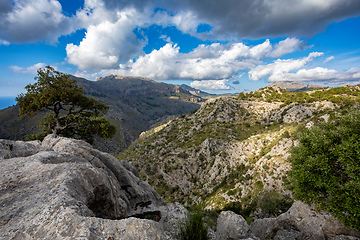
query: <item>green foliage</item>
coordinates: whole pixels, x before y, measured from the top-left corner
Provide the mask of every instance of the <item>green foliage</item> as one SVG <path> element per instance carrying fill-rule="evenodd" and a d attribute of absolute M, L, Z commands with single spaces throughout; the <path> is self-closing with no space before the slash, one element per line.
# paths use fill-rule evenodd
<path fill-rule="evenodd" d="M 71 79 L 69 75 L 58 72 L 53 68 L 48 66 L 43 69 L 39 69 L 37 77 L 35 77 L 36 82 L 25 87 L 27 93 L 20 94 L 16 99 L 19 106 L 19 112 L 21 116 L 27 115 L 29 117 L 43 111 L 49 111 L 40 126 L 42 132 L 37 135 L 29 136 L 32 138 L 42 138 L 48 134 L 52 133 L 68 137 L 83 139 L 91 143 L 93 142 L 94 133 L 104 138 L 109 138 L 113 136 L 116 131 L 115 127 L 108 122 L 105 118 L 101 117 L 108 111 L 109 107 L 104 104 L 99 102 L 95 99 L 86 97 L 83 93 L 83 89 L 76 85 L 76 81 Z"/>
<path fill-rule="evenodd" d="M 244 217 L 250 225 L 253 221 L 253 217 L 254 213 L 260 209 L 263 216 L 261 217 L 276 217 L 281 214 L 287 211 L 291 207 L 293 203 L 292 199 L 274 190 L 264 191 L 259 193 L 255 195 L 250 195 L 242 199 L 242 201 L 232 202 L 226 204 L 223 210 L 229 210 L 234 212 Z"/>
<path fill-rule="evenodd" d="M 204 216 L 203 212 L 199 211 L 190 214 L 187 220 L 181 228 L 180 231 L 179 235 L 179 239 L 184 240 L 207 240 L 208 238 L 208 230 L 204 222 Z"/>
<path fill-rule="evenodd" d="M 293 200 L 289 197 L 285 196 L 274 190 L 270 190 L 272 191 L 267 191 L 263 192 L 261 196 L 258 199 L 258 206 L 261 210 L 265 217 L 275 217 L 282 213 L 287 211 L 292 205 L 293 204 Z"/>
<path fill-rule="evenodd" d="M 249 198 L 248 199 L 244 199 L 242 202 L 238 201 L 234 202 L 231 202 L 225 205 L 226 206 L 222 209 L 225 211 L 231 211 L 244 217 L 248 223 L 249 224 L 251 224 L 253 222 L 253 218 L 250 216 L 256 211 L 257 205 L 256 199 L 252 198 L 253 199 Z"/>
<path fill-rule="evenodd" d="M 348 226 L 360 230 L 360 199 L 359 195 L 360 191 L 360 110 L 353 108 L 343 115 L 336 115 L 332 120 L 327 123 L 322 122 L 315 126 L 310 130 L 304 129 L 300 137 L 300 144 L 292 149 L 292 155 L 290 159 L 292 165 L 292 169 L 289 174 L 290 179 L 295 197 L 308 203 L 316 203 L 320 209 L 332 212 Z"/>
<path fill-rule="evenodd" d="M 282 134 L 281 138 L 290 138 L 291 137 L 289 132 L 287 130 Z"/>

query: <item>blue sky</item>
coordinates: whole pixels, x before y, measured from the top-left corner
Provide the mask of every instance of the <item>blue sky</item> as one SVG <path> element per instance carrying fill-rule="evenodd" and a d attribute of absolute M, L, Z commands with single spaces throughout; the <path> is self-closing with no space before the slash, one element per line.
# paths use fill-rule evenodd
<path fill-rule="evenodd" d="M 183 83 L 213 93 L 233 93 L 257 89 L 275 81 L 286 81 L 290 80 L 332 86 L 337 86 L 347 83 L 360 84 L 360 0 L 224 0 L 220 1 L 208 0 L 57 0 L 0 0 L 0 97 L 15 96 L 24 91 L 25 84 L 33 83 L 38 68 L 50 65 L 63 72 L 91 80 L 111 74 L 146 77 L 156 80 L 177 84 Z"/>

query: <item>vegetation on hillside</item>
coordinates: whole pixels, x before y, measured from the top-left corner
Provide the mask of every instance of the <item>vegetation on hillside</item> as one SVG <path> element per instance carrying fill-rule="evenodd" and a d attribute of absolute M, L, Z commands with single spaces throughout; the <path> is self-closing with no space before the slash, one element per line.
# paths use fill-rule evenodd
<path fill-rule="evenodd" d="M 58 72 L 53 68 L 48 66 L 43 69 L 39 69 L 37 77 L 35 77 L 36 82 L 25 87 L 28 92 L 20 94 L 16 99 L 19 107 L 19 112 L 21 116 L 27 115 L 29 117 L 43 111 L 47 110 L 48 114 L 44 118 L 40 126 L 43 131 L 33 137 L 36 138 L 42 138 L 51 133 L 67 137 L 84 139 L 92 144 L 95 134 L 107 139 L 113 136 L 116 130 L 115 126 L 111 125 L 109 121 L 101 116 L 108 112 L 109 107 L 104 104 L 99 102 L 93 98 L 89 98 L 83 95 L 83 89 L 77 85 L 75 80 L 71 80 L 69 75 Z"/>
<path fill-rule="evenodd" d="M 357 108 L 350 108 L 348 113 L 334 115 L 329 122 L 321 122 L 310 129 L 305 129 L 300 135 L 300 144 L 292 149 L 292 154 L 290 158 L 292 169 L 289 174 L 293 192 L 295 197 L 308 203 L 316 203 L 320 209 L 333 212 L 335 216 L 343 220 L 345 224 L 360 231 L 360 199 L 359 195 L 360 191 L 360 110 Z"/>
<path fill-rule="evenodd" d="M 238 99 L 242 100 L 257 101 L 262 101 L 273 102 L 275 101 L 282 102 L 286 105 L 293 103 L 311 103 L 317 101 L 329 101 L 342 106 L 352 105 L 360 103 L 360 84 L 355 86 L 347 86 L 332 88 L 323 88 L 314 90 L 306 91 L 291 92 L 277 87 L 270 87 L 262 88 L 257 91 L 252 91 L 248 93 L 239 93 Z"/>
<path fill-rule="evenodd" d="M 284 207 L 268 210 L 272 208 L 261 203 L 261 199 L 271 196 L 277 199 L 276 206 L 284 206 L 278 203 L 286 199 L 283 192 L 277 196 L 266 193 L 268 188 L 272 186 L 278 188 L 285 172 L 286 168 L 277 169 L 279 161 L 283 161 L 281 155 L 277 156 L 270 152 L 272 147 L 289 142 L 290 132 L 295 131 L 291 123 L 282 128 L 277 124 L 263 123 L 263 116 L 245 108 L 240 101 L 233 98 L 219 98 L 208 101 L 197 111 L 173 120 L 160 130 L 145 134 L 146 138 L 142 138 L 137 141 L 125 151 L 119 154 L 119 159 L 130 161 L 140 172 L 141 177 L 149 182 L 167 202 L 177 201 L 187 205 L 201 204 L 205 209 L 218 209 L 230 208 L 239 213 L 247 212 L 248 217 L 259 208 L 264 210 L 263 214 L 267 216 L 274 216 L 286 210 Z M 238 145 L 243 148 L 250 148 L 248 153 L 235 156 L 232 149 L 233 144 Z M 232 204 L 239 200 L 241 204 Z M 271 182 L 271 186 L 267 185 L 266 181 Z"/>
<path fill-rule="evenodd" d="M 341 112 L 359 103 L 360 86 L 346 86 L 334 89 L 326 88 L 294 93 L 275 87 L 266 88 L 253 92 L 240 94 L 238 98 L 222 97 L 209 100 L 197 111 L 174 119 L 155 131 L 148 132 L 140 139 L 119 155 L 120 159 L 129 161 L 139 170 L 141 177 L 155 187 L 158 193 L 168 202 L 178 201 L 188 206 L 199 205 L 208 210 L 212 209 L 217 211 L 227 209 L 243 215 L 249 222 L 258 217 L 274 217 L 286 211 L 292 205 L 291 192 L 287 187 L 290 183 L 287 172 L 291 169 L 291 164 L 287 160 L 290 148 L 298 143 L 294 135 L 315 124 L 328 121 L 329 116 L 335 112 Z"/>

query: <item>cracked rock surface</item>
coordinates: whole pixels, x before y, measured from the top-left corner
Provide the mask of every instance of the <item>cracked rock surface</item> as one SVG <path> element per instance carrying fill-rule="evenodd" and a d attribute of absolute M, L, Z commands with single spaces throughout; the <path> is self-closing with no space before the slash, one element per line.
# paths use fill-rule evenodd
<path fill-rule="evenodd" d="M 145 182 L 140 180 L 136 169 L 126 162 L 120 161 L 109 154 L 93 149 L 90 145 L 83 141 L 48 135 L 42 143 L 38 141 L 28 142 L 0 140 L 0 239 L 141 239 L 169 239 L 170 235 L 165 232 L 163 225 L 155 221 L 142 219 L 149 217 L 153 219 L 161 218 L 161 209 L 166 208 L 161 198 L 151 186 Z"/>

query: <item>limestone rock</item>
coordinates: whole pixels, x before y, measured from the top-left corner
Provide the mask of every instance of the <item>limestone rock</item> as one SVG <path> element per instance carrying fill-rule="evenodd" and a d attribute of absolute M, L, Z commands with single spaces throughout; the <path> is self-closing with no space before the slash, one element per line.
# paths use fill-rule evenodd
<path fill-rule="evenodd" d="M 225 211 L 221 212 L 217 220 L 217 226 L 216 239 L 219 240 L 244 239 L 248 238 L 249 231 L 249 226 L 244 218 L 240 215 L 238 215 L 231 211 Z"/>
<path fill-rule="evenodd" d="M 161 214 L 161 218 L 159 222 L 163 227 L 167 234 L 168 235 L 174 238 L 179 234 L 180 226 L 180 225 L 186 221 L 188 215 L 188 211 L 187 210 L 184 206 L 179 203 L 171 203 L 167 205 L 160 207 Z"/>
<path fill-rule="evenodd" d="M 127 239 L 171 239 L 165 233 L 161 224 L 154 221 L 138 219 L 148 217 L 157 218 L 161 216 L 159 208 L 164 205 L 163 201 L 151 186 L 139 179 L 136 169 L 126 162 L 121 162 L 110 155 L 94 149 L 88 144 L 82 141 L 58 137 L 50 135 L 41 142 L 1 141 L 0 176 L 0 239 Z"/>
<path fill-rule="evenodd" d="M 0 159 L 7 159 L 17 157 L 24 157 L 32 155 L 38 152 L 41 142 L 39 141 L 24 142 L 20 141 L 14 141 L 10 140 L 0 139 Z"/>
<path fill-rule="evenodd" d="M 259 219 L 254 221 L 250 227 L 250 232 L 260 239 L 311 239 L 315 240 L 326 239 L 360 239 L 360 233 L 352 229 L 347 228 L 329 213 L 316 210 L 297 200 L 290 209 L 286 213 L 282 214 L 276 218 Z"/>

